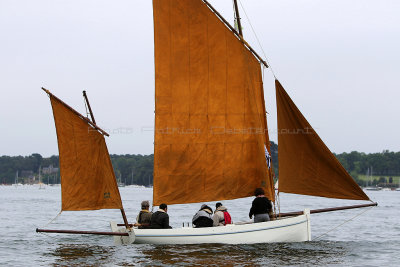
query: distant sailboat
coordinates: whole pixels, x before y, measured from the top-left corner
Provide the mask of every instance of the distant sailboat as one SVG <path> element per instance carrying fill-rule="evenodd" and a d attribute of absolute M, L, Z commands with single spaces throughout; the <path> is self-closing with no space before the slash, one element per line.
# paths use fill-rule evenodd
<path fill-rule="evenodd" d="M 122 181 L 121 174 L 119 174 L 118 183 L 118 187 L 124 187 L 127 185 L 123 182 Z"/>
<path fill-rule="evenodd" d="M 39 183 L 38 181 L 39 187 L 39 189 L 45 189 L 45 185 L 41 180 L 41 166 L 40 166 L 38 171 L 38 175 Z"/>
<path fill-rule="evenodd" d="M 373 186 L 372 183 L 372 178 L 373 168 L 371 165 L 370 169 L 369 167 L 367 171 L 367 175 L 369 178 L 370 182 L 370 186 L 365 188 L 365 190 L 372 191 L 379 191 L 383 188 L 377 186 Z"/>
<path fill-rule="evenodd" d="M 19 172 L 17 169 L 15 177 L 15 183 L 11 185 L 16 187 L 23 186 L 23 185 L 19 180 Z"/>
<path fill-rule="evenodd" d="M 16 171 L 15 180 L 15 184 L 13 185 L 18 186 L 18 170 Z"/>
<path fill-rule="evenodd" d="M 153 196 L 153 205 L 194 203 L 251 197 L 255 188 L 262 187 L 267 197 L 277 206 L 273 178 L 273 162 L 269 159 L 270 147 L 261 68 L 269 66 L 243 38 L 236 0 L 234 0 L 239 33 L 205 0 L 153 0 L 155 52 L 155 122 Z M 302 242 L 311 240 L 310 214 L 338 210 L 375 206 L 375 203 L 326 209 L 308 210 L 283 214 L 275 210 L 273 221 L 247 224 L 234 224 L 222 227 L 198 228 L 187 227 L 171 229 L 132 229 L 127 223 L 114 174 L 103 135 L 108 135 L 96 125 L 93 117 L 89 120 L 46 91 L 51 99 L 59 144 L 62 194 L 62 210 L 82 210 L 112 208 L 121 209 L 125 228 L 120 228 L 113 222 L 111 233 L 89 232 L 93 234 L 116 235 L 115 241 L 122 243 L 186 244 L 199 243 L 232 243 Z M 279 81 L 275 80 L 278 122 L 279 192 L 352 200 L 370 200 L 326 146 L 293 102 Z M 37 232 L 84 233 L 81 231 L 51 230 L 37 229 Z"/>

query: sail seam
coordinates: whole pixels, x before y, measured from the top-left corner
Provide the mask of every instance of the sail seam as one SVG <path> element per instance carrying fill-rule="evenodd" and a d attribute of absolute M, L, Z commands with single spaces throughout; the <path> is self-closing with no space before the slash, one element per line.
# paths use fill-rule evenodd
<path fill-rule="evenodd" d="M 210 120 L 209 119 L 209 104 L 210 96 L 209 98 L 210 84 L 210 52 L 209 33 L 209 17 L 206 13 L 207 24 L 206 22 L 206 30 L 207 48 L 207 71 L 208 69 L 207 76 L 207 95 L 206 112 L 207 124 L 205 124 L 209 127 Z M 209 145 L 208 147 L 209 141 L 209 136 L 210 135 L 206 134 L 206 139 L 205 152 L 206 162 L 208 161 L 209 151 Z M 206 181 L 206 177 L 208 177 L 208 168 L 205 168 L 205 174 L 204 181 Z"/>
<path fill-rule="evenodd" d="M 225 69 L 225 94 L 225 104 L 224 125 L 224 129 L 226 129 L 227 125 L 227 120 L 228 96 L 228 75 L 229 71 L 228 70 L 229 62 L 228 37 L 226 32 L 224 33 L 225 39 L 225 56 L 226 60 Z M 224 159 L 226 159 L 226 138 L 224 138 L 223 143 L 224 147 L 224 151 L 223 156 L 224 154 Z M 226 184 L 225 174 L 226 176 L 225 168 L 223 168 L 223 178 Z"/>

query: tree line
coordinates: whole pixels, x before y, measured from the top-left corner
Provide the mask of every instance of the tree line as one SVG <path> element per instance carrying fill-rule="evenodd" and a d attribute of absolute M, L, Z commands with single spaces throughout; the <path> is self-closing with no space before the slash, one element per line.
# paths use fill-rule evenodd
<path fill-rule="evenodd" d="M 350 153 L 343 153 L 335 155 L 344 167 L 349 173 L 360 174 L 367 174 L 368 170 L 372 171 L 374 175 L 389 176 L 396 176 L 400 175 L 400 152 L 392 152 L 385 150 L 380 153 L 374 153 L 368 154 L 354 151 Z"/>
<path fill-rule="evenodd" d="M 364 185 L 365 182 L 358 178 L 359 175 L 365 175 L 372 170 L 374 175 L 379 176 L 400 176 L 400 152 L 391 152 L 386 150 L 380 153 L 374 153 L 368 154 L 355 151 L 348 153 L 334 154 L 344 167 L 360 185 Z M 11 184 L 15 183 L 18 171 L 19 183 L 32 183 L 32 178 L 37 183 L 39 170 L 51 165 L 55 168 L 58 168 L 59 164 L 58 156 L 52 156 L 44 159 L 40 154 L 35 153 L 29 156 L 0 156 L 0 184 Z M 118 182 L 127 184 L 148 185 L 153 185 L 153 173 L 154 155 L 133 155 L 129 154 L 123 155 L 119 155 L 111 154 L 110 156 Z M 279 164 L 278 159 L 278 145 L 271 141 L 271 156 L 276 177 L 278 177 Z M 59 169 L 52 173 L 41 173 L 42 182 L 56 183 L 60 183 Z M 375 181 L 376 184 L 383 181 Z"/>

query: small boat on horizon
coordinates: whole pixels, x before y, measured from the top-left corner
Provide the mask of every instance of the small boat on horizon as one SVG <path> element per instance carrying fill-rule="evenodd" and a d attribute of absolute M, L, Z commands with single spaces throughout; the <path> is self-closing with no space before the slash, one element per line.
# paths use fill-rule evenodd
<path fill-rule="evenodd" d="M 365 189 L 365 190 L 372 191 L 380 191 L 383 189 L 380 187 L 368 187 L 366 188 Z"/>

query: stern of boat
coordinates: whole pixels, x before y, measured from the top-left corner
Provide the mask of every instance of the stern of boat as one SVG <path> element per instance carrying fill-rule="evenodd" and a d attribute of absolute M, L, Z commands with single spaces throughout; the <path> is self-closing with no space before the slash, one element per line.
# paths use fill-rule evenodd
<path fill-rule="evenodd" d="M 110 225 L 112 232 L 128 233 L 129 236 L 114 236 L 114 244 L 117 245 L 128 245 L 134 243 L 135 239 L 135 233 L 133 229 L 134 228 L 127 229 L 124 227 L 118 227 L 117 223 L 111 220 Z"/>

